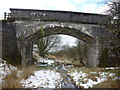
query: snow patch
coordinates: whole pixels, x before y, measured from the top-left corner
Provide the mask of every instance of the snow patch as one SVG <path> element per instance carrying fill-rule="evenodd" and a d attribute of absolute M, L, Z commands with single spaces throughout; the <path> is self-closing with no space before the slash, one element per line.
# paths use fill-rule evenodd
<path fill-rule="evenodd" d="M 51 59 L 45 58 L 41 58 L 37 61 L 40 63 L 44 63 L 42 62 L 49 64 L 47 65 L 51 65 L 55 63 L 55 61 Z"/>
<path fill-rule="evenodd" d="M 113 73 L 101 72 L 97 73 L 99 72 L 91 72 L 89 73 L 95 74 L 99 74 L 100 77 L 96 76 L 94 76 L 95 80 L 93 80 L 88 77 L 86 77 L 90 75 L 86 73 L 81 72 L 83 71 L 78 72 L 77 71 L 69 73 L 70 76 L 74 78 L 72 79 L 75 80 L 76 84 L 76 85 L 81 86 L 85 88 L 91 88 L 95 85 L 102 82 L 106 81 L 108 78 L 109 77 L 113 77 L 117 74 Z M 115 77 L 115 79 L 116 79 L 116 78 Z"/>
<path fill-rule="evenodd" d="M 25 88 L 55 88 L 58 84 L 59 82 L 60 84 L 61 78 L 60 73 L 54 72 L 56 71 L 46 70 L 38 70 L 40 71 L 36 71 L 35 70 L 34 75 L 30 76 L 29 78 L 25 80 L 23 79 L 21 82 Z"/>
<path fill-rule="evenodd" d="M 4 60 L 3 61 L 0 57 L 0 83 L 2 83 L 2 81 L 6 76 L 6 75 L 11 73 L 11 70 L 16 70 L 17 68 L 9 64 Z"/>

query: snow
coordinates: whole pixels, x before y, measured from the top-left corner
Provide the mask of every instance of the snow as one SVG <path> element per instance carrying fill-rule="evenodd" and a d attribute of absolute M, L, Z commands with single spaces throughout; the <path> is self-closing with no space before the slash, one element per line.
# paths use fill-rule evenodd
<path fill-rule="evenodd" d="M 112 77 L 116 75 L 115 73 L 110 73 L 109 76 Z"/>
<path fill-rule="evenodd" d="M 73 26 L 69 26 L 69 28 L 73 28 Z"/>
<path fill-rule="evenodd" d="M 92 88 L 94 84 L 96 84 L 98 83 L 90 79 L 85 79 L 89 82 L 82 84 L 84 83 L 80 83 L 80 86 L 84 86 L 82 87 L 87 88 L 91 87 Z"/>
<path fill-rule="evenodd" d="M 43 62 L 49 64 L 47 65 L 52 65 L 55 61 L 47 58 L 41 58 L 37 61 L 39 62 Z"/>
<path fill-rule="evenodd" d="M 81 70 L 79 73 L 76 71 L 75 72 L 71 74 L 74 76 L 77 76 L 73 78 L 75 79 L 76 77 L 76 79 L 80 77 L 84 78 L 85 76 L 86 78 L 87 74 L 82 72 Z"/>
<path fill-rule="evenodd" d="M 3 79 L 4 79 L 6 75 L 11 73 L 11 69 L 12 70 L 18 69 L 17 68 L 9 64 L 4 60 L 3 61 L 0 57 L 0 84 L 1 84 Z"/>
<path fill-rule="evenodd" d="M 58 84 L 59 82 L 60 84 L 61 78 L 60 73 L 54 72 L 56 71 L 48 70 L 38 70 L 40 71 L 35 71 L 33 76 L 32 74 L 28 79 L 24 80 L 24 78 L 21 82 L 25 88 L 55 88 Z"/>
<path fill-rule="evenodd" d="M 89 73 L 95 74 L 98 72 L 91 72 Z"/>
<path fill-rule="evenodd" d="M 92 76 L 97 80 L 93 80 L 88 77 L 86 77 L 90 75 L 87 73 L 85 73 L 81 71 L 80 72 L 74 71 L 75 72 L 70 72 L 69 75 L 74 78 L 72 79 L 75 80 L 76 84 L 76 85 L 81 86 L 84 88 L 91 88 L 95 85 L 103 82 L 107 80 L 108 77 L 113 77 L 117 74 L 113 73 L 101 72 L 90 72 L 91 75 L 91 73 L 94 74 L 100 74 L 97 76 Z M 98 77 L 99 76 L 101 77 Z"/>
<path fill-rule="evenodd" d="M 20 69 L 17 73 L 17 77 L 18 77 L 23 74 L 23 71 L 21 70 Z"/>
<path fill-rule="evenodd" d="M 105 67 L 107 68 L 102 68 L 105 69 L 119 69 L 120 67 Z"/>

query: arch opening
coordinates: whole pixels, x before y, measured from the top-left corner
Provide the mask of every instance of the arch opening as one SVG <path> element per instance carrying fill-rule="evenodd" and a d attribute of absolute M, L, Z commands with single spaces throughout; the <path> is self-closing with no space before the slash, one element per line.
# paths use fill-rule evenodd
<path fill-rule="evenodd" d="M 88 64 L 89 64 L 96 67 L 98 64 L 98 49 L 96 44 L 95 43 L 96 42 L 95 39 L 88 35 L 84 33 L 79 30 L 78 31 L 75 27 L 74 29 L 72 28 L 66 27 L 56 26 L 58 27 L 50 28 L 45 28 L 44 31 L 44 35 L 42 35 L 41 30 L 41 29 L 38 30 L 34 33 L 27 35 L 24 39 L 24 41 L 23 50 L 21 51 L 22 55 L 21 53 L 22 59 L 22 64 L 25 65 L 26 65 L 26 64 L 28 61 L 30 65 L 32 62 L 32 48 L 34 41 L 35 41 L 41 38 L 46 36 L 53 35 L 62 34 L 71 36 L 83 41 L 86 42 L 86 43 L 91 45 L 91 41 L 93 45 L 94 44 L 94 46 L 88 50 L 88 56 L 87 54 L 88 60 L 87 59 Z M 92 54 L 89 53 L 92 51 Z M 93 55 L 95 54 L 96 56 Z M 92 59 L 91 57 L 92 55 Z M 88 47 L 89 49 L 89 46 Z M 93 65 L 94 64 L 96 65 Z"/>
<path fill-rule="evenodd" d="M 52 43 L 48 41 L 47 41 L 50 37 L 51 40 L 51 36 L 43 37 L 44 38 L 42 38 L 35 42 L 39 42 L 36 44 L 37 43 L 33 43 L 34 47 L 33 51 L 33 55 L 38 61 L 39 62 L 38 65 L 39 67 L 41 64 L 41 67 L 44 60 L 46 61 L 44 62 L 47 62 L 47 60 L 49 61 L 48 59 L 46 60 L 44 59 L 48 58 L 51 60 L 55 61 L 55 65 L 73 65 L 79 67 L 77 66 L 82 66 L 86 65 L 86 61 L 87 55 L 86 57 L 87 52 L 86 54 L 87 51 L 86 48 L 87 50 L 86 46 L 87 46 L 86 42 L 83 41 L 73 37 L 66 35 L 61 34 L 57 34 L 58 38 L 60 36 L 61 38 L 65 38 L 64 39 L 64 40 L 58 43 L 56 43 L 54 47 L 54 44 L 53 47 L 50 49 L 51 48 L 47 47 L 46 46 L 46 42 Z M 72 43 L 74 42 L 75 43 L 71 45 L 70 39 L 71 40 L 73 40 Z M 46 50 L 50 50 L 47 52 L 46 54 Z M 37 59 L 39 58 L 44 58 L 42 59 Z M 52 35 L 52 36 L 56 36 L 57 35 Z M 64 42 L 66 41 L 68 41 L 67 42 L 67 43 Z M 47 48 L 42 48 L 45 47 Z M 79 40 L 79 44 L 78 42 Z M 54 40 L 54 37 L 53 38 Z M 61 62 L 63 63 L 60 63 Z"/>

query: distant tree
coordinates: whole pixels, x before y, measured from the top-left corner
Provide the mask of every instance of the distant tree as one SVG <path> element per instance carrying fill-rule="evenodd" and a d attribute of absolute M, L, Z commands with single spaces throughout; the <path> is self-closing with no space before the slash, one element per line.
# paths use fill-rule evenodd
<path fill-rule="evenodd" d="M 76 51 L 75 46 L 64 45 L 62 48 L 62 49 L 64 52 L 63 53 L 69 58 L 75 58 L 76 56 Z"/>
<path fill-rule="evenodd" d="M 68 57 L 67 58 L 72 60 L 76 66 L 76 64 L 79 65 L 83 65 L 83 67 L 86 63 L 87 57 L 87 44 L 84 42 L 80 40 L 76 40 L 76 46 L 63 45 L 60 51 L 59 51 L 55 53 L 53 54 L 57 56 L 62 56 L 60 57 L 64 56 Z"/>
<path fill-rule="evenodd" d="M 59 48 L 59 45 L 61 41 L 60 38 L 60 36 L 56 35 L 50 35 L 52 36 L 47 36 L 42 38 L 35 42 L 35 44 L 37 44 L 39 51 L 39 55 L 43 57 L 45 57 L 46 54 L 48 54 L 48 52 L 54 48 L 55 49 Z"/>

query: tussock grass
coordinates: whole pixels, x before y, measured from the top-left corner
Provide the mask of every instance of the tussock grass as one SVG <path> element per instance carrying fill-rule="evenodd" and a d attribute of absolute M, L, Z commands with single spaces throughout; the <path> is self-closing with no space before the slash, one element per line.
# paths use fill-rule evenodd
<path fill-rule="evenodd" d="M 17 76 L 17 71 L 11 71 L 11 74 L 7 75 L 4 79 L 3 83 L 2 84 L 2 88 L 22 88 L 22 86 L 20 82 L 20 78 L 18 77 Z"/>
<path fill-rule="evenodd" d="M 21 67 L 18 66 L 18 69 L 14 70 L 11 71 L 11 74 L 7 75 L 6 76 L 4 79 L 3 83 L 2 84 L 2 88 L 23 88 L 21 83 L 19 82 L 23 79 L 27 79 L 29 76 L 33 75 L 33 71 L 37 70 L 36 69 L 36 67 L 35 66 Z M 19 75 L 18 72 L 21 71 L 21 72 Z"/>
<path fill-rule="evenodd" d="M 19 69 L 22 71 L 24 72 L 19 76 L 22 78 L 23 80 L 23 78 L 26 79 L 30 76 L 33 75 L 33 71 L 37 70 L 35 66 L 29 66 L 27 67 L 23 67 Z"/>

